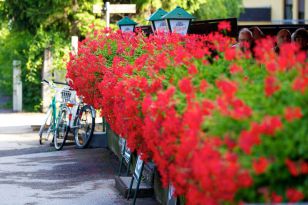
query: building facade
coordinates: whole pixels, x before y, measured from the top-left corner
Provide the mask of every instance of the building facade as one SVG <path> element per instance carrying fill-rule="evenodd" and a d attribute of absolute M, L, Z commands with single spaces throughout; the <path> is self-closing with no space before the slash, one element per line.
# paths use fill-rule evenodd
<path fill-rule="evenodd" d="M 239 18 L 239 24 L 288 24 L 308 24 L 308 0 L 243 0 L 243 12 Z"/>

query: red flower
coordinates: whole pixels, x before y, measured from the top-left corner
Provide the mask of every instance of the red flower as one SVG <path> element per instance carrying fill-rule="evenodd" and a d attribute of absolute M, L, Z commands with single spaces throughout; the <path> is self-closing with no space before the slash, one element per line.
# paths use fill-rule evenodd
<path fill-rule="evenodd" d="M 224 31 L 222 30 L 231 31 L 231 25 L 229 21 L 221 21 L 220 23 L 219 21 L 218 27 L 218 31 Z"/>
<path fill-rule="evenodd" d="M 277 66 L 275 62 L 276 61 L 269 61 L 271 62 L 267 62 L 266 65 L 266 70 L 270 73 L 275 73 L 273 72 L 277 71 Z"/>
<path fill-rule="evenodd" d="M 195 65 L 190 65 L 188 68 L 188 73 L 194 75 L 192 74 L 197 74 L 198 72 L 198 71 Z"/>
<path fill-rule="evenodd" d="M 224 54 L 225 59 L 229 61 L 231 61 L 235 59 L 236 58 L 237 50 L 231 47 L 229 48 L 227 48 Z"/>
<path fill-rule="evenodd" d="M 234 110 L 230 112 L 230 116 L 235 119 L 240 120 L 245 119 L 251 116 L 252 115 L 252 111 L 250 107 L 245 104 L 242 100 L 238 99 L 232 99 L 230 103 L 230 105 L 232 105 L 234 109 Z"/>
<path fill-rule="evenodd" d="M 289 171 L 292 176 L 298 176 L 299 174 L 298 168 L 297 167 L 295 163 L 289 159 L 287 159 L 286 158 L 285 163 Z"/>
<path fill-rule="evenodd" d="M 203 100 L 202 103 L 202 108 L 201 106 L 202 114 L 205 115 L 210 115 L 212 111 L 215 107 L 214 103 L 212 101 L 208 100 Z"/>
<path fill-rule="evenodd" d="M 278 130 L 282 128 L 282 123 L 279 117 L 277 116 L 265 116 L 262 121 L 260 127 L 261 129 L 263 134 L 270 135 L 274 135 Z"/>
<path fill-rule="evenodd" d="M 266 158 L 262 157 L 258 158 L 260 159 L 254 160 L 253 164 L 253 168 L 255 172 L 257 175 L 262 174 L 265 172 L 269 164 L 268 160 Z"/>
<path fill-rule="evenodd" d="M 236 148 L 236 141 L 232 139 L 228 136 L 227 135 L 224 139 L 224 143 L 225 143 L 229 150 L 232 150 L 235 146 Z"/>
<path fill-rule="evenodd" d="M 265 95 L 268 97 L 272 95 L 281 88 L 280 87 L 280 86 L 276 84 L 278 83 L 276 78 L 273 76 L 269 76 L 265 78 L 265 84 L 264 88 L 265 92 Z"/>
<path fill-rule="evenodd" d="M 297 55 L 299 50 L 299 46 L 293 43 L 287 43 L 282 45 L 281 45 L 279 58 L 278 61 L 278 62 L 280 66 L 280 70 L 284 71 L 285 70 L 289 68 L 291 68 L 297 63 L 298 63 Z"/>
<path fill-rule="evenodd" d="M 230 67 L 230 73 L 233 74 L 239 73 L 243 72 L 243 68 L 242 67 L 237 65 L 238 64 L 232 64 Z"/>
<path fill-rule="evenodd" d="M 274 192 L 272 192 L 271 197 L 271 202 L 276 203 L 281 203 L 283 201 L 283 197 L 279 195 Z"/>
<path fill-rule="evenodd" d="M 247 154 L 251 154 L 251 148 L 255 145 L 260 144 L 260 137 L 258 133 L 255 133 L 251 131 L 247 131 L 245 130 L 241 132 L 239 139 L 239 145 L 242 150 Z"/>
<path fill-rule="evenodd" d="M 200 90 L 201 92 L 205 92 L 209 85 L 205 79 L 202 79 L 200 83 Z"/>
<path fill-rule="evenodd" d="M 249 187 L 253 184 L 253 180 L 252 178 L 247 171 L 240 173 L 240 174 L 238 178 L 238 182 L 239 182 L 241 186 L 245 187 Z"/>
<path fill-rule="evenodd" d="M 300 165 L 301 173 L 304 174 L 308 174 L 308 163 L 306 162 L 301 162 Z"/>
<path fill-rule="evenodd" d="M 297 119 L 300 119 L 303 115 L 300 107 L 286 107 L 284 110 L 284 115 L 287 121 L 290 122 L 291 122 Z"/>
<path fill-rule="evenodd" d="M 304 161 L 300 163 L 300 167 L 302 175 L 303 174 L 308 174 L 308 163 Z"/>
<path fill-rule="evenodd" d="M 289 202 L 298 202 L 302 200 L 303 198 L 304 200 L 304 194 L 300 191 L 294 188 L 289 188 L 288 190 L 287 188 L 286 197 L 288 198 Z"/>
<path fill-rule="evenodd" d="M 216 85 L 220 91 L 221 90 L 227 97 L 233 97 L 237 91 L 237 84 L 234 82 L 230 80 L 217 80 L 216 83 Z"/>
<path fill-rule="evenodd" d="M 193 92 L 193 88 L 191 80 L 188 78 L 182 78 L 184 79 L 180 80 L 178 84 L 179 86 L 180 91 L 186 94 L 191 94 Z"/>
<path fill-rule="evenodd" d="M 296 91 L 300 91 L 303 95 L 304 94 L 306 89 L 307 89 L 308 85 L 308 77 L 298 77 L 293 81 L 292 88 L 292 89 Z"/>

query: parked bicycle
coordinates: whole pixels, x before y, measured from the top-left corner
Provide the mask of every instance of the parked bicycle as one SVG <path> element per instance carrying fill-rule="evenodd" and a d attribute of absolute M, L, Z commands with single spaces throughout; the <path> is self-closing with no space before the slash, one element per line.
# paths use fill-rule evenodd
<path fill-rule="evenodd" d="M 69 131 L 73 132 L 75 144 L 77 148 L 85 148 L 89 143 L 92 137 L 95 127 L 95 120 L 96 114 L 95 110 L 92 106 L 84 104 L 83 99 L 80 95 L 77 102 L 76 97 L 76 92 L 69 86 L 65 83 L 66 86 L 60 91 L 61 99 L 59 111 L 57 117 L 52 119 L 53 125 L 48 127 L 50 129 L 49 133 L 52 132 L 53 134 L 53 138 L 54 146 L 57 150 L 61 150 L 65 144 Z M 55 103 L 53 104 L 55 98 L 53 98 L 52 107 L 55 112 Z M 47 80 L 43 82 L 48 82 Z M 47 116 L 49 114 L 47 111 Z"/>
<path fill-rule="evenodd" d="M 69 124 L 69 130 L 67 131 L 72 131 L 74 137 L 76 148 L 83 148 L 87 147 L 92 138 L 95 127 L 95 122 L 96 112 L 94 108 L 90 105 L 85 104 L 83 101 L 83 97 L 79 95 L 78 100 L 79 98 L 78 103 L 69 106 L 70 110 L 70 112 L 72 115 L 72 119 Z"/>
<path fill-rule="evenodd" d="M 47 140 L 48 142 L 50 134 L 54 135 L 56 125 L 57 113 L 57 109 L 56 102 L 57 104 L 56 96 L 60 94 L 63 88 L 56 86 L 56 84 L 66 85 L 65 83 L 55 82 L 52 83 L 47 81 L 48 80 L 43 80 L 42 83 L 46 83 L 51 89 L 55 91 L 55 95 L 53 96 L 47 112 L 43 123 L 40 128 L 39 133 L 39 142 L 42 146 Z M 60 107 L 64 105 L 62 104 L 61 104 Z M 59 103 L 59 98 L 58 101 Z"/>

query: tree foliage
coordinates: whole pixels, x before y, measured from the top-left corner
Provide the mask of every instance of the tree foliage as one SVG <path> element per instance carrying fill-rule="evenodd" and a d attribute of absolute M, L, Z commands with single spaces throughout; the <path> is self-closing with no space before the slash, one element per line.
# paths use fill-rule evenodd
<path fill-rule="evenodd" d="M 238 17 L 240 13 L 242 2 L 242 0 L 135 0 L 132 2 L 136 3 L 141 17 L 146 18 L 152 13 L 156 11 L 158 8 L 162 8 L 167 11 L 173 10 L 176 6 L 180 6 L 187 11 L 193 14 L 200 20 L 217 18 Z"/>
<path fill-rule="evenodd" d="M 189 12 L 193 13 L 194 12 L 198 10 L 202 4 L 207 3 L 208 0 L 137 0 L 133 1 L 135 2 L 142 12 L 143 11 L 149 10 L 152 12 L 159 8 L 162 8 L 166 10 L 167 11 L 171 10 L 177 6 L 180 6 Z"/>
<path fill-rule="evenodd" d="M 242 0 L 207 0 L 205 4 L 204 2 L 200 7 L 195 13 L 196 17 L 203 20 L 204 19 L 212 19 L 221 18 L 234 17 L 238 17 L 241 11 Z"/>
<path fill-rule="evenodd" d="M 73 35 L 84 36 L 94 28 L 102 28 L 105 24 L 99 17 L 102 15 L 93 14 L 92 9 L 93 4 L 98 3 L 102 4 L 102 0 L 48 0 L 44 1 L 26 0 L 22 1 L 12 0 L 6 0 L 0 3 L 1 32 L 0 43 L 0 65 L 1 69 L 0 84 L 0 89 L 4 91 L 4 94 L 9 95 L 12 91 L 12 60 L 21 60 L 22 64 L 23 98 L 23 106 L 25 110 L 39 110 L 41 102 L 41 73 L 43 65 L 43 59 L 44 49 L 48 47 L 52 48 L 53 58 L 53 70 L 65 70 L 65 59 L 68 59 L 68 54 L 70 50 L 70 37 Z"/>
<path fill-rule="evenodd" d="M 3 2 L 3 7 L 1 10 L 1 16 L 11 21 L 12 29 L 17 30 L 27 30 L 34 35 L 38 29 L 42 28 L 46 31 L 52 31 L 63 32 L 68 35 L 82 35 L 82 27 L 85 23 L 89 24 L 94 23 L 94 15 L 92 9 L 93 4 L 98 3 L 103 3 L 99 0 L 48 0 L 44 1 L 26 0 L 22 1 L 12 0 L 7 0 Z"/>

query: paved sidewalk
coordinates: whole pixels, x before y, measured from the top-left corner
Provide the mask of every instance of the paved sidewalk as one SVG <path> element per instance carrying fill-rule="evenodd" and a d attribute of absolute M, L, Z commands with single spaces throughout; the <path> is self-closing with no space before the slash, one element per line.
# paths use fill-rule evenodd
<path fill-rule="evenodd" d="M 33 132 L 30 126 L 33 124 L 38 125 L 44 117 L 44 114 L 31 113 L 0 113 L 0 205 L 65 205 L 69 204 L 76 205 L 127 205 L 132 202 L 123 198 L 115 188 L 114 177 L 118 169 L 119 162 L 115 155 L 107 149 L 100 148 L 96 149 L 75 149 L 74 146 L 65 146 L 62 151 L 56 151 L 48 145 L 39 145 L 37 132 Z M 137 205 L 157 205 L 154 199 L 137 199 Z"/>
<path fill-rule="evenodd" d="M 2 130 L 3 127 L 16 127 L 25 126 L 29 127 L 31 125 L 40 125 L 44 119 L 45 115 L 44 113 L 23 113 L 11 112 L 7 112 L 5 113 L 0 113 L 0 129 Z"/>

